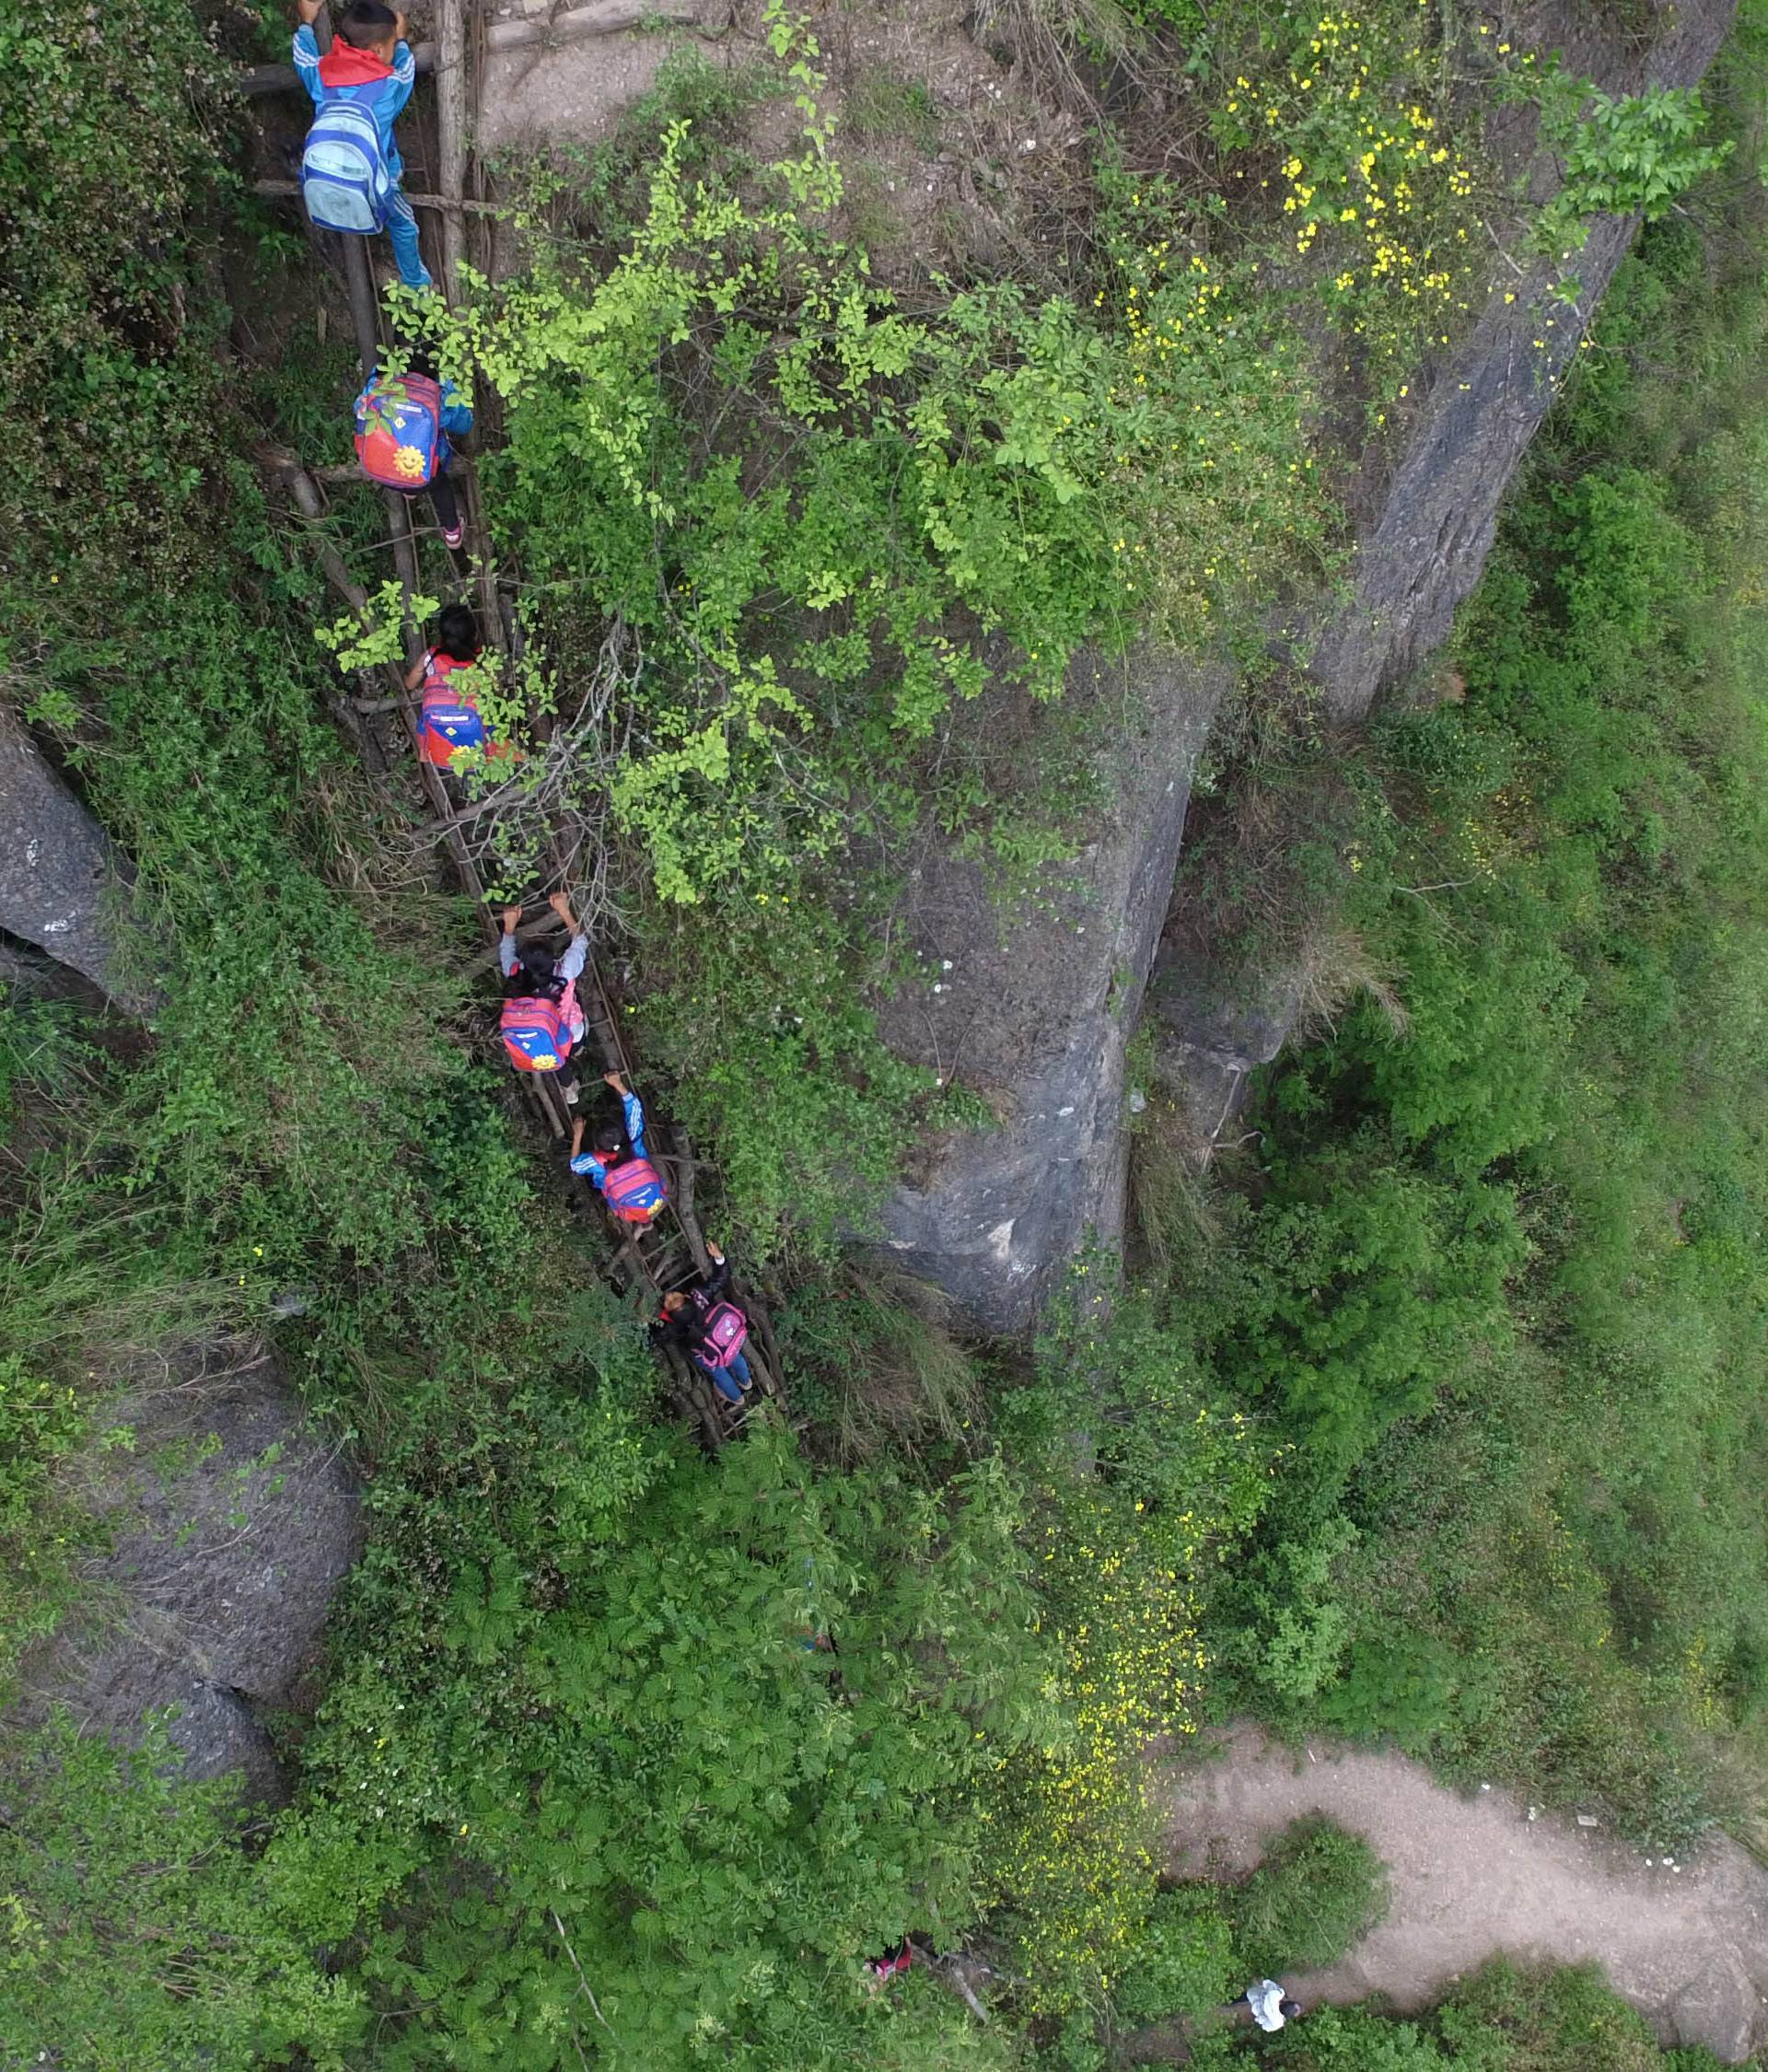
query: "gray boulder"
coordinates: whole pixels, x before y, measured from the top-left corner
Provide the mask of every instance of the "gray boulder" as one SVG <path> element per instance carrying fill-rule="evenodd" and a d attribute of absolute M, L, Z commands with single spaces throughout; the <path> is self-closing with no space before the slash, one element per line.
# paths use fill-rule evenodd
<path fill-rule="evenodd" d="M 263 1713 L 300 1705 L 334 1592 L 359 1555 L 364 1535 L 358 1483 L 339 1446 L 306 1426 L 300 1406 L 261 1344 L 230 1342 L 193 1348 L 121 1406 L 114 1420 L 131 1433 L 130 1448 L 87 1457 L 84 1500 L 110 1529 L 110 1548 L 88 1564 L 81 1618 L 26 1656 L 13 1724 L 31 1725 L 61 1705 L 85 1728 L 125 1747 L 138 1740 L 145 1714 L 173 1707 L 169 1735 L 184 1755 L 183 1774 L 205 1778 L 238 1770 L 252 1799 L 275 1800 L 285 1789 Z"/>
<path fill-rule="evenodd" d="M 0 701 L 0 930 L 30 944 L 87 977 L 120 1006 L 137 1015 L 150 1012 L 154 1004 L 151 941 L 129 916 L 129 877 L 125 867 L 97 821 L 59 776 L 4 703 Z"/>

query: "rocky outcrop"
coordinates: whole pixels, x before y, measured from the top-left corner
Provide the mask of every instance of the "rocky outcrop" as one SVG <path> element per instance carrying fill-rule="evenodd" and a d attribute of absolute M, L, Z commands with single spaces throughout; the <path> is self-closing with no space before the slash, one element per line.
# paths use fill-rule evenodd
<path fill-rule="evenodd" d="M 1358 540 L 1351 601 L 1320 622 L 1304 667 L 1324 690 L 1328 711 L 1339 722 L 1363 718 L 1382 689 L 1404 678 L 1448 639 L 1455 612 L 1477 585 L 1495 537 L 1505 494 L 1556 394 L 1593 314 L 1633 240 L 1636 221 L 1610 218 L 1597 224 L 1577 261 L 1582 289 L 1576 310 L 1549 298 L 1545 268 L 1514 288 L 1515 303 L 1498 300 L 1486 309 L 1462 351 L 1424 378 L 1422 406 L 1373 522 Z"/>
<path fill-rule="evenodd" d="M 1300 987 L 1286 972 L 1271 975 L 1255 987 L 1225 989 L 1206 957 L 1162 944 L 1148 986 L 1147 1010 L 1162 1078 L 1182 1095 L 1188 1143 L 1201 1159 L 1220 1142 L 1243 1104 L 1248 1074 L 1276 1058 L 1297 1022 Z"/>
<path fill-rule="evenodd" d="M 1360 720 L 1384 691 L 1411 676 L 1448 636 L 1456 611 L 1480 580 L 1510 483 L 1640 226 L 1637 216 L 1597 220 L 1575 262 L 1579 291 L 1575 308 L 1549 293 L 1558 270 L 1544 264 L 1496 292 L 1462 348 L 1412 384 L 1420 398 L 1409 435 L 1374 496 L 1367 490 L 1349 601 L 1316 621 L 1311 644 L 1301 658 L 1338 722 Z M 1249 1072 L 1276 1056 L 1295 1023 L 1294 991 L 1279 978 L 1262 982 L 1262 998 L 1239 1000 L 1232 980 L 1187 939 L 1160 951 L 1150 996 L 1164 1064 L 1186 1092 L 1192 1124 L 1206 1147 L 1231 1122 Z M 1626 92 L 1646 85 L 1692 86 L 1704 77 L 1735 17 L 1735 0 L 1699 0 L 1674 12 L 1654 51 L 1619 64 L 1593 43 L 1565 52 L 1568 64 Z M 1536 41 L 1566 42 L 1543 31 Z"/>
<path fill-rule="evenodd" d="M 1381 690 L 1405 677 L 1448 639 L 1455 612 L 1479 582 L 1510 483 L 1640 225 L 1638 216 L 1598 218 L 1567 270 L 1546 262 L 1506 277 L 1459 351 L 1424 367 L 1412 384 L 1416 414 L 1390 468 L 1370 470 L 1355 494 L 1360 521 L 1350 602 L 1317 619 L 1306 667 L 1324 689 L 1329 710 L 1339 719 L 1361 718 Z M 1518 35 L 1531 47 L 1557 49 L 1570 72 L 1595 78 L 1615 92 L 1636 92 L 1648 84 L 1689 87 L 1704 78 L 1736 16 L 1736 0 L 1690 0 L 1662 13 L 1658 38 L 1649 49 L 1612 48 L 1590 11 L 1537 5 Z M 1576 306 L 1567 307 L 1549 292 L 1563 270 L 1576 274 Z M 1534 191 L 1544 199 L 1555 187 L 1553 165 L 1543 158 L 1533 165 Z M 1507 153 L 1526 175 L 1527 150 Z"/>
<path fill-rule="evenodd" d="M 36 947 L 93 982 L 110 998 L 133 1013 L 147 1013 L 154 1004 L 145 937 L 127 923 L 128 873 L 97 821 L 57 774 L 22 728 L 0 702 L 0 930 Z"/>
<path fill-rule="evenodd" d="M 265 1713 L 297 1704 L 303 1677 L 315 1661 L 332 1598 L 359 1554 L 364 1532 L 356 1478 L 337 1446 L 305 1426 L 299 1404 L 262 1347 L 230 1343 L 194 1349 L 122 1407 L 115 1421 L 130 1433 L 130 1446 L 89 1460 L 87 1501 L 110 1530 L 110 1545 L 87 1570 L 83 1621 L 27 1656 L 14 1724 L 31 1724 L 61 1705 L 83 1727 L 125 1747 L 138 1739 L 145 1714 L 173 1707 L 169 1731 L 192 1777 L 240 1772 L 248 1797 L 274 1801 L 286 1791 Z"/>
<path fill-rule="evenodd" d="M 1117 805 L 1050 914 L 997 915 L 978 871 L 943 853 L 927 857 L 910 889 L 904 916 L 922 952 L 954 968 L 948 992 L 898 1000 L 884 1018 L 892 1046 L 987 1092 L 1003 1119 L 998 1131 L 960 1135 L 931 1148 L 926 1170 L 894 1196 L 885 1216 L 890 1243 L 904 1264 L 946 1290 L 984 1328 L 1013 1332 L 1028 1323 L 1088 1230 L 1109 1245 L 1121 1230 L 1123 1165 L 1121 1110 L 1124 1048 L 1141 1007 L 1177 856 L 1192 769 L 1224 684 L 1193 666 L 1142 653 L 1126 669 L 1146 718 L 1113 770 Z M 1439 646 L 1483 571 L 1506 490 L 1638 226 L 1635 218 L 1598 220 L 1576 262 L 1580 286 L 1576 308 L 1550 297 L 1547 265 L 1498 289 L 1461 347 L 1413 382 L 1414 415 L 1388 459 L 1372 455 L 1352 494 L 1358 538 L 1348 598 L 1307 615 L 1295 658 L 1320 683 L 1331 716 L 1354 721 Z M 1247 1072 L 1275 1055 L 1295 1020 L 1295 990 L 1275 983 L 1261 1001 L 1242 1003 L 1193 942 L 1157 968 L 1151 1001 L 1166 1057 L 1192 1083 L 1192 1120 L 1204 1136 L 1228 1124 Z M 1542 4 L 1524 9 L 1523 40 L 1564 51 L 1568 66 L 1621 89 L 1699 83 L 1731 24 L 1736 0 L 1690 0 L 1660 15 L 1654 46 L 1615 52 L 1579 14 Z"/>
<path fill-rule="evenodd" d="M 1124 1088 L 1124 1054 L 1173 879 L 1193 767 L 1227 676 L 1145 647 L 1116 662 L 1088 656 L 1070 673 L 1070 697 L 1111 707 L 1108 798 L 1098 837 L 1068 865 L 1049 872 L 1047 905 L 996 902 L 982 867 L 935 846 L 911 873 L 902 910 L 914 949 L 940 973 L 930 989 L 897 998 L 882 1014 L 884 1034 L 899 1053 L 982 1094 L 996 1111 L 996 1128 L 956 1134 L 926 1148 L 925 1170 L 893 1196 L 885 1210 L 885 1240 L 900 1265 L 942 1287 L 987 1329 L 1014 1332 L 1029 1322 L 1088 1233 L 1111 1245 L 1121 1234 L 1124 1174 L 1119 1128 Z"/>

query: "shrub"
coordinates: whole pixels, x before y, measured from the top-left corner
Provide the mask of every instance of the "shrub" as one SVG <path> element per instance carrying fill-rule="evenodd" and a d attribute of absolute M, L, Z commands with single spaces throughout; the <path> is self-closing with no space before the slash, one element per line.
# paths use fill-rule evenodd
<path fill-rule="evenodd" d="M 354 1988 L 324 1973 L 307 1945 L 277 1919 L 270 1891 L 240 1841 L 233 1782 L 178 1783 L 178 1752 L 157 1728 L 136 1755 L 123 1757 L 63 1718 L 38 1731 L 11 1737 L 0 1782 L 6 1810 L 0 1833 L 0 2055 L 13 2065 L 53 2062 L 84 2072 L 131 2063 L 145 2067 L 283 2061 L 295 2049 L 321 2072 L 338 2072 L 361 2031 L 360 1998 Z"/>
<path fill-rule="evenodd" d="M 1685 1846 L 1760 1767 L 1760 1606 L 1768 1556 L 1752 1477 L 1767 1182 L 1760 1062 L 1768 1022 L 1761 626 L 1763 512 L 1754 474 L 1764 415 L 1749 367 L 1766 324 L 1755 202 L 1727 180 L 1706 190 L 1707 239 L 1682 220 L 1647 232 L 1605 308 L 1585 384 L 1543 442 L 1456 641 L 1464 697 L 1380 720 L 1339 879 L 1344 916 L 1381 967 L 1401 972 L 1406 1034 L 1363 1004 L 1269 1076 L 1234 1299 L 1203 1324 L 1210 1356 L 1297 1437 L 1251 1557 L 1215 1597 L 1216 1648 L 1244 1698 L 1287 1725 L 1397 1736 L 1461 1775 L 1513 1775 L 1535 1797 L 1594 1806 L 1655 1845 Z M 1738 102 L 1751 122 L 1760 86 L 1745 77 Z"/>
<path fill-rule="evenodd" d="M 1436 2014 L 1436 2024 L 1446 2043 L 1471 2058 L 1479 2050 L 1502 2049 L 1506 2072 L 1658 2072 L 1666 2061 L 1642 2016 L 1619 1999 L 1594 1963 L 1570 1968 L 1518 1966 L 1500 1959 L 1487 1964 L 1454 1992 Z M 1678 2072 L 1690 2072 L 1710 2055 L 1697 2049 L 1688 2065 L 1681 2052 L 1669 2056 Z"/>
<path fill-rule="evenodd" d="M 1237 1959 L 1249 1975 L 1278 1975 L 1285 1971 L 1323 1968 L 1343 1956 L 1385 1916 L 1388 1903 L 1386 1869 L 1369 1844 L 1322 1815 L 1293 1822 L 1272 1846 L 1250 1878 L 1227 1896 Z"/>
<path fill-rule="evenodd" d="M 1609 1989 L 1595 1966 L 1520 1968 L 1500 1959 L 1484 1967 L 1431 2012 L 1403 2020 L 1367 2008 L 1320 2008 L 1284 2036 L 1275 2055 L 1297 2072 L 1717 2072 L 1719 2061 L 1703 2047 L 1660 2051 L 1642 2018 Z M 1242 2031 L 1208 2032 L 1195 2040 L 1189 2061 L 1199 2072 L 1228 2072 L 1270 2057 L 1265 2040 Z"/>
<path fill-rule="evenodd" d="M 1239 1978 L 1232 1929 L 1224 1911 L 1222 1894 L 1208 1885 L 1184 1884 L 1157 1893 L 1143 1928 L 1141 1942 L 1112 1993 L 1113 2008 L 1122 2024 L 1146 2023 L 1175 2015 L 1199 2017 L 1234 1997 L 1246 1982 Z"/>

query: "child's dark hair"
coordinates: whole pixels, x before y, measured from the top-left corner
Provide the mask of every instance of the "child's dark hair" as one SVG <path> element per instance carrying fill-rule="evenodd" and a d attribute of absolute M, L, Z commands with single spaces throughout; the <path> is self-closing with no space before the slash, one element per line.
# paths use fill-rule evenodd
<path fill-rule="evenodd" d="M 352 0 L 350 6 L 340 16 L 334 26 L 336 36 L 352 48 L 371 50 L 397 33 L 397 16 L 379 0 Z"/>
<path fill-rule="evenodd" d="M 597 1128 L 592 1140 L 596 1153 L 611 1164 L 623 1162 L 631 1154 L 623 1131 L 617 1123 L 608 1123 Z"/>
<path fill-rule="evenodd" d="M 507 999 L 560 995 L 564 988 L 556 972 L 556 960 L 552 952 L 537 946 L 519 949 L 518 969 L 506 977 L 504 984 L 504 997 Z"/>
<path fill-rule="evenodd" d="M 471 607 L 456 601 L 443 607 L 438 616 L 436 647 L 457 662 L 469 665 L 477 658 L 481 648 L 475 614 Z"/>

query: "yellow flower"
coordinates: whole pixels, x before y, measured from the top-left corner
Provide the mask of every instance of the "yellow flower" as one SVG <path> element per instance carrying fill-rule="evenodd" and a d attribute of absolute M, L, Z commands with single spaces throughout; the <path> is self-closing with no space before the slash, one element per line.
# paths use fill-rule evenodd
<path fill-rule="evenodd" d="M 414 479 L 421 479 L 425 471 L 424 457 L 420 449 L 413 446 L 406 445 L 396 448 L 394 461 L 396 471 L 402 475 Z"/>

